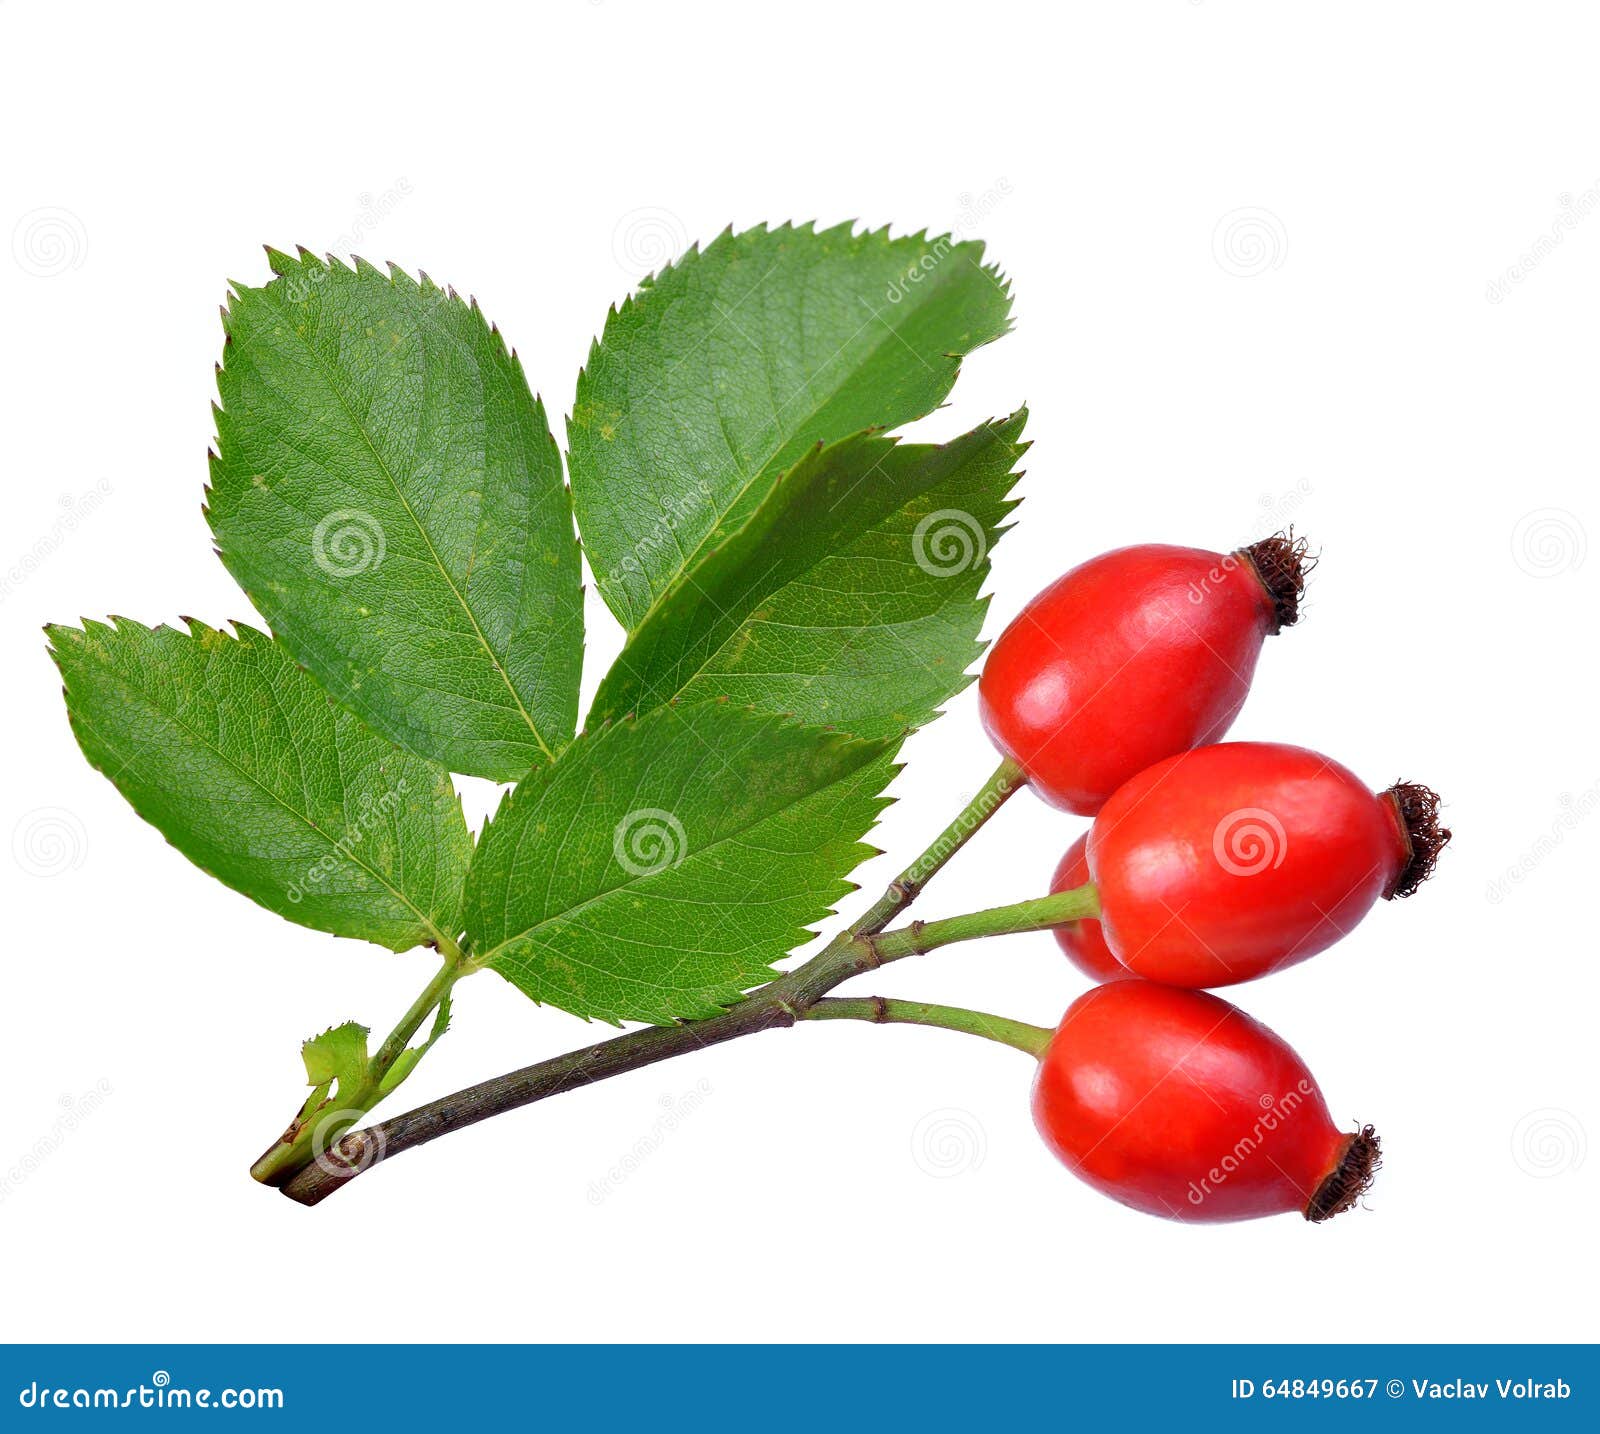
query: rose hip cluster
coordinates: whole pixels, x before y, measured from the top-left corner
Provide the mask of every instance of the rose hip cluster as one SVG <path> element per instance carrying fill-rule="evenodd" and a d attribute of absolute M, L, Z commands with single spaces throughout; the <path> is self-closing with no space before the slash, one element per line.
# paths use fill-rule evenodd
<path fill-rule="evenodd" d="M 1094 820 L 1058 864 L 1051 890 L 1094 887 L 1100 914 L 1056 929 L 1062 949 L 1098 985 L 1071 1005 L 1041 1059 L 1033 1096 L 1036 1125 L 1051 1148 L 1080 1177 L 1126 1205 L 1184 1221 L 1233 1220 L 1295 1210 L 1318 1222 L 1352 1206 L 1370 1184 L 1380 1150 L 1372 1126 L 1341 1132 L 1306 1066 L 1285 1042 L 1240 1010 L 1201 989 L 1248 981 L 1317 954 L 1350 931 L 1378 900 L 1410 895 L 1426 879 L 1450 834 L 1438 821 L 1438 798 L 1426 787 L 1404 782 L 1375 794 L 1342 764 L 1303 748 L 1275 743 L 1219 741 L 1243 706 L 1264 639 L 1295 623 L 1309 565 L 1305 545 L 1289 533 L 1227 555 L 1155 544 L 1120 549 L 1083 563 L 1033 599 L 996 642 L 979 683 L 982 720 L 992 739 L 1045 801 Z"/>

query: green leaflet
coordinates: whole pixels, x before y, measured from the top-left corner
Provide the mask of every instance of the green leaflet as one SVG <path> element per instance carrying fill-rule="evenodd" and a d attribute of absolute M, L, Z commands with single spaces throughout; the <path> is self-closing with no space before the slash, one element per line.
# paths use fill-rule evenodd
<path fill-rule="evenodd" d="M 321 1100 L 335 1084 L 339 1095 L 348 1096 L 359 1090 L 368 1078 L 370 1063 L 368 1048 L 369 1028 L 352 1021 L 330 1029 L 303 1042 L 302 1055 L 309 1084 L 316 1088 L 316 1099 Z"/>
<path fill-rule="evenodd" d="M 746 524 L 667 590 L 631 638 L 599 687 L 588 725 L 667 703 L 719 697 L 868 736 L 892 736 L 925 723 L 970 680 L 966 670 L 983 649 L 977 639 L 988 600 L 980 596 L 1015 475 L 1025 411 L 938 447 L 861 434 L 809 452 L 779 479 Z"/>
<path fill-rule="evenodd" d="M 117 619 L 116 623 L 47 628 L 76 736 L 90 763 L 107 775 L 140 814 L 197 865 L 267 908 L 303 925 L 401 950 L 428 941 L 453 940 L 460 930 L 461 892 L 473 845 L 449 776 L 443 768 L 395 746 L 328 701 L 327 695 L 269 636 L 240 625 L 236 638 L 191 620 L 189 633 Z"/>
<path fill-rule="evenodd" d="M 787 226 L 720 235 L 703 253 L 692 250 L 612 312 L 581 376 L 568 432 L 570 476 L 583 539 L 601 595 L 630 632 L 683 573 L 695 570 L 710 548 L 743 525 L 781 471 L 794 464 L 811 445 L 875 427 L 891 429 L 929 412 L 943 400 L 956 378 L 961 356 L 1006 332 L 1010 298 L 997 272 L 982 265 L 982 244 L 916 235 L 891 240 L 886 230 L 852 235 L 849 224 L 823 231 Z"/>
<path fill-rule="evenodd" d="M 496 970 L 534 999 L 585 1017 L 663 1023 L 713 1014 L 772 976 L 771 964 L 795 948 L 850 889 L 847 874 L 874 850 L 860 840 L 887 801 L 879 795 L 894 773 L 891 742 L 857 740 L 722 703 L 659 709 L 636 722 L 617 723 L 578 739 L 552 767 L 534 770 L 505 800 L 479 842 L 467 884 L 466 923 L 472 961 Z"/>
<path fill-rule="evenodd" d="M 302 1057 L 311 1091 L 303 1106 L 301 1120 L 307 1119 L 321 1109 L 325 1102 L 353 1117 L 398 1087 L 448 1028 L 452 1009 L 451 997 L 447 994 L 440 1001 L 430 1033 L 422 1044 L 405 1047 L 369 1094 L 368 1087 L 373 1081 L 373 1061 L 368 1049 L 369 1028 L 353 1021 L 332 1028 L 302 1043 Z"/>
<path fill-rule="evenodd" d="M 541 403 L 530 394 L 519 362 L 478 309 L 421 277 L 267 251 L 277 277 L 260 289 L 238 285 L 223 318 L 227 332 L 208 514 L 221 557 L 280 639 L 332 694 L 378 731 L 455 771 L 507 780 L 563 747 L 574 731 L 583 642 L 579 559 L 560 462 Z"/>

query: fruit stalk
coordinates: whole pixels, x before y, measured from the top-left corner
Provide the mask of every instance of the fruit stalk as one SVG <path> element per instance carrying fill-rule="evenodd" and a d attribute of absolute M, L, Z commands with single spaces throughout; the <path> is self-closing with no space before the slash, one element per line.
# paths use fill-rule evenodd
<path fill-rule="evenodd" d="M 853 928 L 855 934 L 874 934 L 883 930 L 899 911 L 913 902 L 934 875 L 955 856 L 1007 799 L 1027 783 L 1021 765 L 1006 757 L 962 811 L 927 849 L 889 885 L 885 892 Z"/>
<path fill-rule="evenodd" d="M 252 1170 L 300 1203 L 314 1205 L 380 1161 L 464 1127 L 576 1087 L 759 1031 L 791 1026 L 833 987 L 885 962 L 977 936 L 1040 929 L 1043 918 L 1073 919 L 1084 914 L 1093 894 L 1063 893 L 1010 907 L 884 932 L 884 928 L 1022 784 L 1020 770 L 1009 760 L 1002 763 L 955 820 L 891 885 L 861 918 L 807 962 L 752 993 L 745 1001 L 712 1018 L 634 1031 L 494 1078 L 365 1129 L 350 1131 L 312 1159 L 300 1138 L 278 1144 Z"/>
<path fill-rule="evenodd" d="M 1094 913 L 1098 908 L 1092 885 L 1077 890 L 880 933 L 846 931 L 814 958 L 751 994 L 746 1000 L 715 1017 L 632 1032 L 482 1083 L 363 1130 L 348 1133 L 282 1185 L 285 1194 L 304 1204 L 314 1205 L 373 1165 L 452 1131 L 567 1090 L 701 1048 L 765 1030 L 786 1027 L 807 1018 L 824 995 L 842 982 L 887 963 L 960 941 L 1043 929 Z"/>
<path fill-rule="evenodd" d="M 1054 1033 L 1050 1029 L 972 1009 L 873 996 L 858 998 L 823 997 L 804 1014 L 807 1020 L 855 1020 L 878 1024 L 911 1024 L 939 1028 L 977 1036 L 1009 1046 L 1037 1058 L 1041 1058 Z"/>

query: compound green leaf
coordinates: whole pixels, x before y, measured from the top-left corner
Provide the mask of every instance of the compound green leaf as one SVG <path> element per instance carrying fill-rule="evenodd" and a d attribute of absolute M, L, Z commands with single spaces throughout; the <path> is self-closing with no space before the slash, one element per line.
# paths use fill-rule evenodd
<path fill-rule="evenodd" d="M 422 278 L 268 251 L 277 277 L 260 289 L 237 284 L 224 317 L 227 331 L 208 510 L 220 555 L 279 638 L 333 695 L 378 731 L 455 771 L 508 780 L 570 741 L 575 725 L 583 640 L 579 559 L 560 461 L 541 403 L 530 393 L 519 362 L 478 308 Z"/>
<path fill-rule="evenodd" d="M 85 755 L 172 844 L 197 865 L 260 904 L 300 924 L 400 950 L 425 942 L 453 940 L 460 930 L 461 892 L 473 845 L 448 771 L 393 744 L 343 710 L 268 635 L 239 625 L 237 638 L 191 620 L 189 633 L 116 619 L 114 623 L 48 628 L 53 655 L 63 675 L 71 724 Z"/>
<path fill-rule="evenodd" d="M 982 244 L 916 235 L 891 240 L 886 230 L 854 234 L 848 224 L 818 233 L 809 225 L 721 234 L 704 252 L 692 250 L 612 312 L 581 376 L 568 429 L 570 475 L 583 539 L 600 592 L 617 618 L 632 632 L 655 603 L 718 542 L 744 525 L 777 476 L 811 447 L 869 428 L 895 428 L 936 408 L 954 384 L 962 355 L 1006 332 L 1010 300 L 1003 279 L 982 264 Z"/>
<path fill-rule="evenodd" d="M 865 736 L 892 736 L 925 723 L 971 679 L 966 672 L 983 648 L 978 638 L 988 600 L 980 594 L 1009 501 L 1026 413 L 1021 413 L 938 447 L 861 434 L 811 451 L 782 476 L 744 526 L 673 583 L 629 640 L 597 692 L 589 722 L 643 712 L 665 703 L 720 697 Z"/>
<path fill-rule="evenodd" d="M 845 878 L 873 850 L 860 840 L 885 804 L 881 791 L 893 775 L 892 743 L 850 738 L 720 703 L 660 708 L 637 722 L 617 723 L 577 739 L 553 766 L 535 770 L 509 793 L 478 844 L 468 881 L 466 926 L 472 960 L 496 970 L 530 997 L 587 1018 L 664 1023 L 714 1014 L 772 975 L 771 964 L 795 948 L 853 886 Z"/>

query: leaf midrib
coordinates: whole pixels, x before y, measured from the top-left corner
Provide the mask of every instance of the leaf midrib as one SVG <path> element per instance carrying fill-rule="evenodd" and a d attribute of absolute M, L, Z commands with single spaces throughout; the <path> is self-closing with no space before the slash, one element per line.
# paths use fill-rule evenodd
<path fill-rule="evenodd" d="M 270 283 L 258 291 L 267 298 L 323 374 L 330 389 L 381 473 L 390 484 L 396 498 L 426 546 L 428 555 L 471 625 L 474 634 L 511 696 L 516 708 L 547 760 L 554 760 L 555 754 L 548 746 L 511 680 L 509 673 L 489 642 L 474 613 L 443 563 L 426 528 L 411 506 L 394 475 L 374 444 L 364 424 L 347 401 L 334 372 L 293 322 L 293 316 L 285 309 Z"/>

